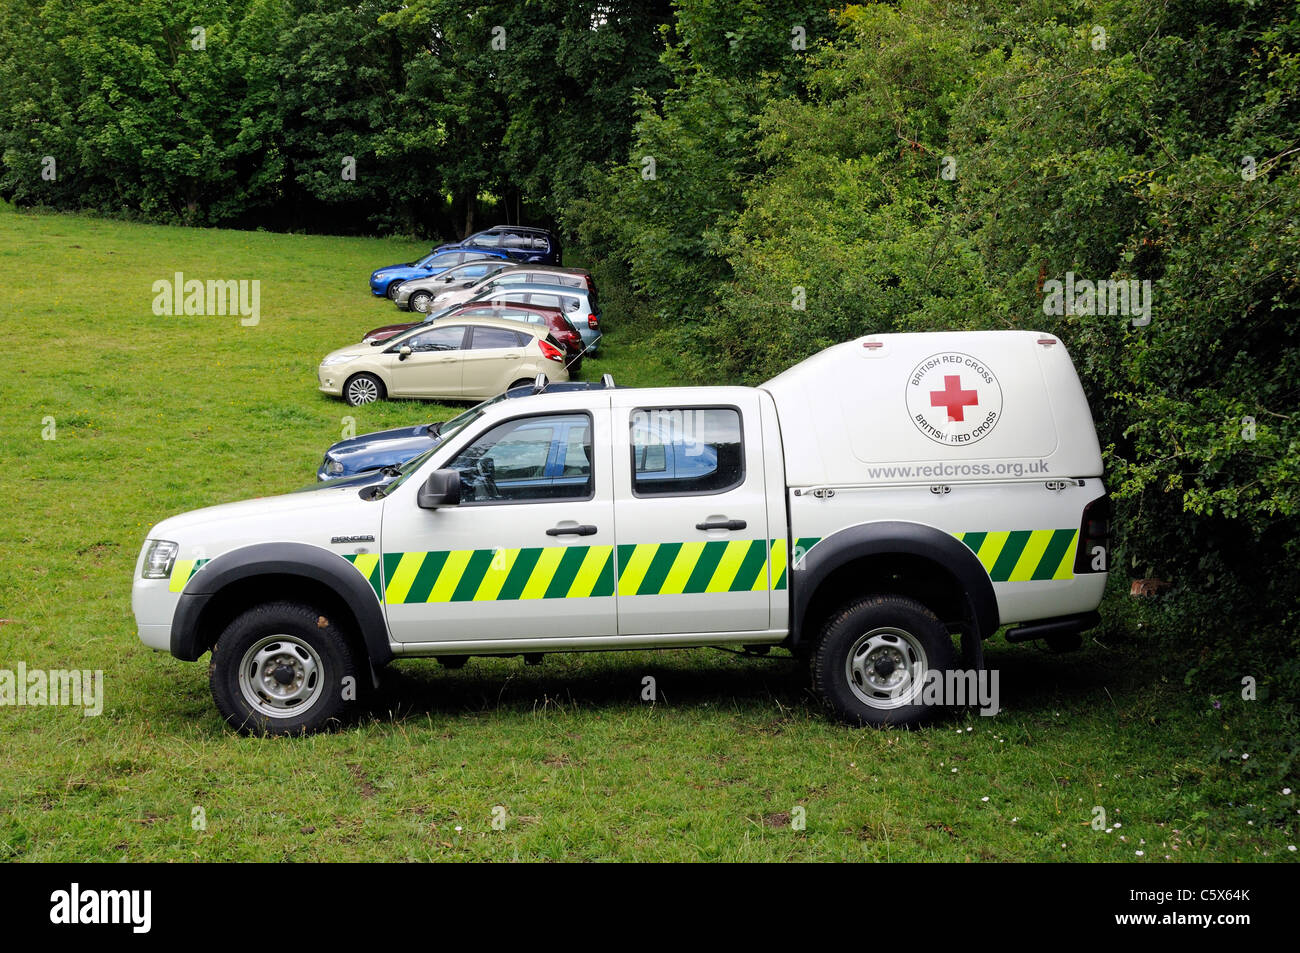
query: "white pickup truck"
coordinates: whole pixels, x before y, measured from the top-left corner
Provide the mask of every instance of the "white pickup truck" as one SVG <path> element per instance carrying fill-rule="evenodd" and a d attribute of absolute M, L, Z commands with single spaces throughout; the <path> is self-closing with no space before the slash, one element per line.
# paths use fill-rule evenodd
<path fill-rule="evenodd" d="M 873 335 L 830 347 L 759 387 L 595 388 L 488 402 L 458 419 L 458 428 L 383 485 L 322 489 L 207 508 L 164 520 L 150 530 L 135 571 L 132 603 L 142 641 L 190 662 L 211 650 L 210 681 L 216 704 L 232 727 L 261 734 L 312 731 L 342 720 L 381 666 L 402 657 L 436 657 L 452 667 L 472 656 L 703 646 L 785 647 L 811 663 L 813 685 L 832 711 L 852 724 L 916 725 L 935 709 L 922 692 L 929 674 L 980 670 L 983 640 L 1010 623 L 1007 639 L 1068 641 L 1095 623 L 1106 580 L 1108 517 L 1100 451 L 1084 394 L 1062 341 L 1041 332 L 996 332 Z"/>

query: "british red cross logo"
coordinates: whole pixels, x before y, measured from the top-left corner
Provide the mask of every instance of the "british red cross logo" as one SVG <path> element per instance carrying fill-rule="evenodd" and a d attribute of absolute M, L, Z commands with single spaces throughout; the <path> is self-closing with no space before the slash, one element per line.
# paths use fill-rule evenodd
<path fill-rule="evenodd" d="M 959 375 L 944 375 L 944 390 L 930 392 L 931 407 L 946 407 L 948 420 L 958 422 L 964 422 L 964 407 L 978 405 L 978 395 L 976 390 L 962 390 Z"/>

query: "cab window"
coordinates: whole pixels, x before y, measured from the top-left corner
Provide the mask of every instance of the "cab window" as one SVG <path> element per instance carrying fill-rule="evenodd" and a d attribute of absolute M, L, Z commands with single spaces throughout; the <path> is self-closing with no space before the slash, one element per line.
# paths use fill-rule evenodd
<path fill-rule="evenodd" d="M 541 502 L 590 499 L 593 494 L 591 420 L 585 413 L 524 418 L 500 424 L 460 453 L 448 466 L 460 471 L 462 479 L 462 503 Z"/>
<path fill-rule="evenodd" d="M 632 410 L 630 422 L 633 482 L 633 494 L 639 496 L 673 494 L 679 495 L 721 493 L 740 485 L 744 478 L 741 416 L 736 408 L 665 407 Z"/>

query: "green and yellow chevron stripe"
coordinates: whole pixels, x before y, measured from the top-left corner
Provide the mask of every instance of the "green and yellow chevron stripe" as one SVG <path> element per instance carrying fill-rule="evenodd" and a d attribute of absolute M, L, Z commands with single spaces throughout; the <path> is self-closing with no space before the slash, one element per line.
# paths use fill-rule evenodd
<path fill-rule="evenodd" d="M 610 596 L 614 593 L 612 546 L 573 546 L 560 547 L 385 553 L 382 562 L 382 601 L 394 604 L 543 599 Z M 380 593 L 373 566 L 367 577 Z"/>
<path fill-rule="evenodd" d="M 730 540 L 630 544 L 618 546 L 619 581 L 618 592 L 619 596 L 688 594 L 766 590 L 768 586 L 768 540 Z"/>
<path fill-rule="evenodd" d="M 973 532 L 955 535 L 978 557 L 993 582 L 1059 580 L 1072 579 L 1077 529 L 1029 530 Z"/>
<path fill-rule="evenodd" d="M 786 543 L 784 539 L 772 540 L 772 568 L 773 590 L 785 590 L 788 584 Z M 793 552 L 797 562 L 802 559 L 813 546 L 820 541 L 820 537 L 796 538 Z"/>
<path fill-rule="evenodd" d="M 389 553 L 346 556 L 368 581 L 379 599 L 388 604 L 460 602 L 654 595 L 779 590 L 787 587 L 787 549 L 785 539 L 630 544 L 618 546 L 566 546 L 512 549 Z M 799 539 L 796 545 L 806 552 L 818 539 Z"/>
<path fill-rule="evenodd" d="M 344 557 L 355 566 L 367 580 L 378 598 L 382 601 L 382 595 L 380 573 L 380 559 L 378 553 L 363 553 L 361 554 L 345 554 Z"/>
<path fill-rule="evenodd" d="M 196 559 L 192 560 L 174 560 L 172 572 L 169 578 L 169 591 L 176 593 L 182 592 L 189 579 L 209 560 L 205 559 Z"/>

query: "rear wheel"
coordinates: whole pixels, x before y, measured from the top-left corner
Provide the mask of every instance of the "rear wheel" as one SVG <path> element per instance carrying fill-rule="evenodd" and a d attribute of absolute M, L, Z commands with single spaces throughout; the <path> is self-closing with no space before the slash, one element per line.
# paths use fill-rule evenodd
<path fill-rule="evenodd" d="M 386 389 L 381 381 L 375 376 L 364 372 L 351 378 L 346 383 L 343 390 L 344 400 L 351 406 L 358 406 L 371 403 L 383 399 L 386 395 Z"/>
<path fill-rule="evenodd" d="M 289 601 L 259 605 L 241 614 L 222 632 L 212 653 L 209 672 L 211 694 L 227 723 L 243 733 L 280 735 L 312 733 L 340 723 L 359 693 L 357 663 L 345 635 L 333 622 L 309 605 Z"/>
<path fill-rule="evenodd" d="M 935 614 L 915 600 L 893 595 L 868 597 L 847 605 L 826 622 L 811 655 L 811 672 L 814 689 L 838 718 L 855 725 L 912 727 L 920 724 L 935 713 L 937 707 L 924 691 L 931 673 L 943 673 L 955 667 L 956 654 L 949 633 Z"/>

